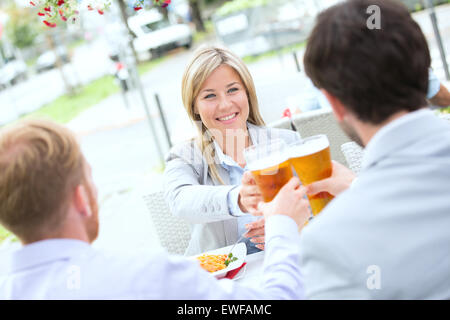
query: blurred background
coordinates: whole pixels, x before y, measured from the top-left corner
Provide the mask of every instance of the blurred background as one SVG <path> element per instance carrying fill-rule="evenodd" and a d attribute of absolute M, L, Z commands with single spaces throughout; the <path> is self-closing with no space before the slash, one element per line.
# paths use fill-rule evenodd
<path fill-rule="evenodd" d="M 101 230 L 95 246 L 127 249 L 131 246 L 150 247 L 157 244 L 152 224 L 145 211 L 141 196 L 162 189 L 163 160 L 171 146 L 196 134 L 181 103 L 181 76 L 194 49 L 203 44 L 220 44 L 226 46 L 242 57 L 247 64 L 254 79 L 262 115 L 266 123 L 279 120 L 287 108 L 293 113 L 304 112 L 329 107 L 325 99 L 304 74 L 302 60 L 307 38 L 318 12 L 340 1 L 338 0 L 173 0 L 167 8 L 149 7 L 136 11 L 132 8 L 136 0 L 112 0 L 111 8 L 102 15 L 80 6 L 79 19 L 74 23 L 61 23 L 55 28 L 46 27 L 28 0 L 0 0 L 0 127 L 28 117 L 44 117 L 65 124 L 77 134 L 83 150 L 93 169 L 93 173 L 99 192 Z M 426 36 L 429 43 L 434 71 L 443 84 L 447 82 L 443 53 L 450 53 L 450 0 L 398 0 L 406 4 Z M 14 237 L 0 226 L 0 250 L 6 250 L 18 245 Z M 442 42 L 441 48 L 432 24 L 430 2 L 435 6 L 434 11 Z"/>

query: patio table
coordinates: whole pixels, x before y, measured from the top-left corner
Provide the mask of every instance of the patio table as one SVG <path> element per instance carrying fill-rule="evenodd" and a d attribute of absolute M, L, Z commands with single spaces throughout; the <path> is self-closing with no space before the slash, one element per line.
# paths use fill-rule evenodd
<path fill-rule="evenodd" d="M 259 286 L 261 278 L 264 259 L 265 251 L 261 251 L 253 254 L 247 255 L 245 260 L 246 264 L 244 268 L 240 272 L 240 273 L 236 275 L 236 281 L 242 284 L 254 286 Z"/>

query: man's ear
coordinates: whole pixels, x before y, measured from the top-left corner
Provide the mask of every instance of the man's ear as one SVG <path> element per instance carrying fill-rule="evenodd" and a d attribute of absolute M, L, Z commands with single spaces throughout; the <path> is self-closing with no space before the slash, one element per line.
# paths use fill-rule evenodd
<path fill-rule="evenodd" d="M 92 213 L 91 210 L 89 199 L 86 188 L 82 185 L 81 184 L 76 187 L 74 195 L 74 204 L 78 212 L 87 217 L 91 216 Z"/>
<path fill-rule="evenodd" d="M 345 117 L 348 113 L 345 107 L 339 99 L 324 89 L 321 89 L 321 91 L 325 96 L 329 102 L 332 108 L 334 114 L 338 122 L 341 122 Z"/>

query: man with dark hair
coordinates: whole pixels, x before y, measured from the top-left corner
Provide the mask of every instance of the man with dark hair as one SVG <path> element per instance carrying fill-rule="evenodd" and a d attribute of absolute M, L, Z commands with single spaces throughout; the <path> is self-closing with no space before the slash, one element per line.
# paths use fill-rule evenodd
<path fill-rule="evenodd" d="M 320 14 L 308 42 L 304 60 L 306 73 L 329 100 L 337 120 L 351 137 L 366 148 L 359 178 L 351 183 L 353 176 L 344 166 L 335 163 L 332 177 L 317 184 L 308 186 L 310 195 L 328 190 L 337 197 L 301 231 L 301 270 L 304 275 L 306 297 L 321 299 L 450 299 L 450 257 L 449 253 L 450 235 L 450 198 L 447 193 L 450 186 L 450 125 L 425 108 L 430 57 L 426 41 L 419 27 L 404 6 L 393 0 L 349 0 L 332 7 Z M 366 24 L 368 7 L 374 5 L 380 9 L 380 29 L 369 29 Z"/>

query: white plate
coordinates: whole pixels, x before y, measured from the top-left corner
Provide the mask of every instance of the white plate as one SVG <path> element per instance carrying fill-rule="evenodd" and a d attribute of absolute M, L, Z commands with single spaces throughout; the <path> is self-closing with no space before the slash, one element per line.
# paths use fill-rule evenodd
<path fill-rule="evenodd" d="M 235 269 L 240 267 L 245 261 L 247 253 L 247 249 L 245 243 L 239 243 L 233 248 L 232 255 L 238 259 L 232 262 L 225 268 L 215 272 L 210 273 L 217 278 L 222 278 L 226 276 L 227 272 Z M 204 254 L 214 255 L 225 254 L 230 254 L 230 249 L 234 246 L 230 245 L 230 246 L 225 247 L 205 252 L 201 254 L 192 257 L 193 259 Z"/>

